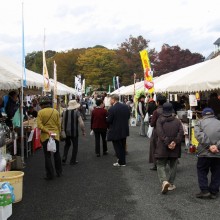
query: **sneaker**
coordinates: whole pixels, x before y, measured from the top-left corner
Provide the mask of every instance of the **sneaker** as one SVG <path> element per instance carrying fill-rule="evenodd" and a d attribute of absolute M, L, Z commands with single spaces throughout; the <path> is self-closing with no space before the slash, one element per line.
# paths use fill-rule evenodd
<path fill-rule="evenodd" d="M 168 191 L 171 191 L 176 189 L 176 186 L 172 184 L 170 184 L 169 188 L 168 186 Z"/>
<path fill-rule="evenodd" d="M 108 151 L 107 151 L 102 154 L 104 155 L 108 155 Z"/>
<path fill-rule="evenodd" d="M 117 162 L 118 163 L 114 163 L 113 166 L 116 167 L 125 167 L 126 165 L 125 164 L 121 165 Z"/>
<path fill-rule="evenodd" d="M 211 195 L 209 192 L 203 192 L 201 191 L 200 193 L 196 194 L 196 198 L 205 199 L 209 199 Z"/>
<path fill-rule="evenodd" d="M 100 154 L 98 154 L 95 156 L 100 157 Z"/>
<path fill-rule="evenodd" d="M 213 194 L 215 193 L 210 193 L 210 199 L 217 199 L 218 195 L 217 193 Z"/>
<path fill-rule="evenodd" d="M 78 164 L 78 161 L 72 162 L 71 160 L 70 165 L 74 165 L 73 166 Z"/>
<path fill-rule="evenodd" d="M 150 168 L 150 170 L 155 171 L 157 171 L 157 166 L 154 166 Z"/>
<path fill-rule="evenodd" d="M 168 191 L 168 187 L 169 189 L 170 183 L 167 181 L 163 181 L 161 193 L 162 191 L 162 194 L 166 194 Z"/>

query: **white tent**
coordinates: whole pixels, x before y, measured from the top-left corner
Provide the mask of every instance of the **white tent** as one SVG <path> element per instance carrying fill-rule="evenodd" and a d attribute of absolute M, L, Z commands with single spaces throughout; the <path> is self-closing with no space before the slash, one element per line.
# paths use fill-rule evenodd
<path fill-rule="evenodd" d="M 121 94 L 121 93 L 125 87 L 126 86 L 123 86 L 118 89 L 112 92 L 111 94 L 119 94 L 117 95 Z"/>
<path fill-rule="evenodd" d="M 181 81 L 186 78 L 187 78 L 191 75 L 193 71 L 198 69 L 204 65 L 204 62 L 193 65 L 177 70 L 176 71 L 165 74 L 159 77 L 154 80 L 154 84 L 155 92 L 157 93 L 164 92 L 168 92 L 170 87 L 171 86 L 176 85 L 176 83 Z"/>
<path fill-rule="evenodd" d="M 8 58 L 1 56 L 0 57 L 0 79 L 1 77 L 0 84 L 0 90 L 8 90 L 17 89 L 21 87 L 22 73 L 22 65 L 20 65 L 14 62 Z M 26 69 L 26 83 L 28 88 L 34 88 L 32 87 L 41 88 L 43 87 L 43 77 L 42 75 Z M 58 95 L 73 94 L 75 94 L 75 89 L 69 87 L 59 82 L 58 81 L 57 86 Z M 52 84 L 52 88 L 54 84 L 52 79 Z"/>
<path fill-rule="evenodd" d="M 22 72 L 22 65 L 20 65 L 14 62 L 8 58 L 1 56 L 0 57 L 0 75 L 1 79 L 0 86 L 1 89 L 17 89 L 21 87 Z M 26 77 L 27 87 L 31 88 L 34 87 L 40 88 L 43 84 L 42 76 L 41 75 L 34 72 L 26 69 Z M 14 81 L 14 83 L 11 83 L 11 81 Z M 9 82 L 8 85 L 7 87 L 7 82 Z"/>
<path fill-rule="evenodd" d="M 134 84 L 128 86 L 126 86 L 121 93 L 121 95 L 134 95 Z M 143 89 L 144 87 L 144 81 L 139 82 L 135 83 L 135 91 L 140 90 L 138 89 Z"/>
<path fill-rule="evenodd" d="M 57 82 L 57 95 L 58 95 L 74 94 L 74 95 L 76 94 L 76 90 L 73 88 L 66 86 L 66 85 L 59 82 Z M 51 85 L 53 89 L 54 86 L 54 80 L 52 79 L 50 79 Z"/>
<path fill-rule="evenodd" d="M 202 65 L 195 69 L 191 71 L 190 75 L 179 80 L 174 83 L 166 89 L 170 92 L 192 92 L 207 91 L 211 90 L 220 89 L 220 56 L 216 57 L 216 58 L 203 62 Z"/>

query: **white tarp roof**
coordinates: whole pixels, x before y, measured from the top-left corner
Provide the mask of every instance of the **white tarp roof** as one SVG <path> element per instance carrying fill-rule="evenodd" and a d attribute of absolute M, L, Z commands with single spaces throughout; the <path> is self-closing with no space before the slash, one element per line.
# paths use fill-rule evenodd
<path fill-rule="evenodd" d="M 216 57 L 216 58 L 187 67 L 168 73 L 154 79 L 154 83 L 155 93 L 166 92 L 191 92 L 206 91 L 211 90 L 220 89 L 220 56 Z M 126 87 L 119 94 L 126 95 L 133 95 L 134 91 L 134 84 Z M 144 90 L 144 85 L 143 81 L 136 84 L 136 90 Z M 114 93 L 118 91 L 116 90 Z"/>
<path fill-rule="evenodd" d="M 125 87 L 126 86 L 123 86 L 118 89 L 112 92 L 111 94 L 121 94 L 121 93 Z"/>
<path fill-rule="evenodd" d="M 3 56 L 0 56 L 0 90 L 8 90 L 17 89 L 21 87 L 22 73 L 22 66 Z M 35 87 L 38 88 L 42 88 L 43 86 L 43 77 L 42 75 L 26 69 L 26 81 L 27 87 L 31 88 Z M 57 84 L 57 89 L 58 95 L 75 94 L 75 89 L 74 89 L 63 84 L 59 82 Z M 52 84 L 52 88 L 54 84 L 52 79 Z"/>
<path fill-rule="evenodd" d="M 2 80 L 1 79 L 0 85 L 1 83 L 0 88 L 5 89 L 16 89 L 21 87 L 22 72 L 22 65 L 20 65 L 15 62 L 14 62 L 8 58 L 1 56 L 0 57 L 0 76 Z M 43 80 L 41 75 L 34 72 L 26 69 L 26 75 L 27 87 L 32 88 L 32 87 L 36 87 L 38 88 L 42 87 Z M 5 86 L 7 82 L 11 82 L 11 78 L 13 78 L 14 79 L 16 83 L 10 83 L 10 88 L 8 88 L 9 86 L 5 88 Z M 4 79 L 2 78 L 4 75 Z"/>
<path fill-rule="evenodd" d="M 192 92 L 207 91 L 211 90 L 220 89 L 220 56 L 216 57 L 216 58 L 206 61 L 202 63 L 203 65 L 198 68 L 191 71 L 190 75 L 179 80 L 174 83 L 168 87 L 168 91 L 171 92 Z"/>

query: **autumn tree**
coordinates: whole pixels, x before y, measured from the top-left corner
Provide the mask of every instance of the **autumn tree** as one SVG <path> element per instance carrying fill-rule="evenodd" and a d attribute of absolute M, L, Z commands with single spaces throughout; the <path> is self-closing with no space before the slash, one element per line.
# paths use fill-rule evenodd
<path fill-rule="evenodd" d="M 136 74 L 139 79 L 143 79 L 143 67 L 141 62 L 140 53 L 143 49 L 147 49 L 149 54 L 150 60 L 153 65 L 154 61 L 154 60 L 157 55 L 155 49 L 149 49 L 148 45 L 150 41 L 145 39 L 141 36 L 139 36 L 136 38 L 131 35 L 127 40 L 120 45 L 117 51 L 117 56 L 119 61 L 120 67 L 120 71 L 123 85 L 128 85 L 132 83 L 133 83 L 133 74 L 136 73 Z"/>
<path fill-rule="evenodd" d="M 204 57 L 201 54 L 197 53 L 191 53 L 189 49 L 184 50 L 182 49 L 178 46 L 169 46 L 168 44 L 164 44 L 161 50 L 158 54 L 158 56 L 155 62 L 154 71 L 154 76 L 159 76 L 166 73 L 178 70 L 179 69 L 204 61 Z"/>
<path fill-rule="evenodd" d="M 97 48 L 87 49 L 84 54 L 81 54 L 78 59 L 77 64 L 79 72 L 86 80 L 86 84 L 100 87 L 104 86 L 106 89 L 110 83 L 111 85 L 113 76 L 117 75 L 119 68 L 117 59 L 115 51 L 104 48 L 96 47 Z"/>

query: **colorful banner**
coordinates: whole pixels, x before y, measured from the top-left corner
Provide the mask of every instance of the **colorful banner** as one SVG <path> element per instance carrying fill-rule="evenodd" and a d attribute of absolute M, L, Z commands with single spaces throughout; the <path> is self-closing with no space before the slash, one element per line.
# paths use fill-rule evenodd
<path fill-rule="evenodd" d="M 54 85 L 53 100 L 53 106 L 56 110 L 57 108 L 57 66 L 55 60 L 54 62 Z"/>
<path fill-rule="evenodd" d="M 51 88 L 50 83 L 48 71 L 46 63 L 45 51 L 43 49 L 43 74 L 44 86 L 43 91 L 46 92 L 51 92 Z"/>
<path fill-rule="evenodd" d="M 149 70 L 151 67 L 150 62 L 147 50 L 144 50 L 140 51 L 140 54 L 141 58 L 144 71 L 148 68 Z"/>
<path fill-rule="evenodd" d="M 143 50 L 139 52 L 141 53 L 140 54 L 141 58 L 144 71 L 144 85 L 147 90 L 148 88 L 148 92 L 150 93 L 153 93 L 154 91 L 153 73 L 151 70 L 151 67 L 149 58 L 147 50 Z"/>

